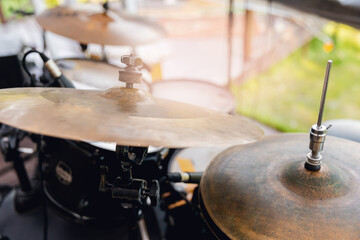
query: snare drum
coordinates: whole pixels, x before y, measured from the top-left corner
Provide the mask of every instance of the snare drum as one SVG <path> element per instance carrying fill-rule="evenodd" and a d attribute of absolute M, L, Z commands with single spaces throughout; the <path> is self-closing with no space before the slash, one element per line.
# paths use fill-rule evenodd
<path fill-rule="evenodd" d="M 234 97 L 231 92 L 227 89 L 208 82 L 201 81 L 195 80 L 167 80 L 155 82 L 151 84 L 150 89 L 151 94 L 155 97 L 163 98 L 195 105 L 231 114 L 234 113 L 235 107 L 235 102 Z"/>
<path fill-rule="evenodd" d="M 79 89 L 100 90 L 106 90 L 113 87 L 118 86 L 125 86 L 125 83 L 119 81 L 119 67 L 102 61 L 98 61 L 85 59 L 71 58 L 66 59 L 60 59 L 56 61 L 65 76 L 74 84 L 75 88 Z M 141 81 L 143 82 L 139 84 L 134 84 L 134 87 L 147 91 L 149 91 L 149 87 L 145 81 Z"/>
<path fill-rule="evenodd" d="M 46 195 L 51 207 L 63 217 L 72 221 L 80 223 L 93 224 L 117 224 L 120 222 L 126 222 L 130 216 L 136 216 L 136 209 L 123 206 L 119 200 L 112 198 L 111 192 L 103 192 L 99 191 L 100 177 L 100 166 L 106 166 L 108 170 L 106 177 L 109 183 L 114 182 L 117 177 L 121 175 L 121 163 L 117 160 L 115 150 L 111 149 L 112 145 L 105 146 L 104 143 L 96 143 L 89 144 L 85 142 L 81 142 L 49 137 L 44 137 L 44 147 L 42 153 L 45 170 L 45 182 L 44 187 Z M 133 165 L 133 177 L 147 180 L 158 179 L 162 173 L 158 166 L 161 159 L 157 156 L 161 153 L 156 149 L 152 149 L 140 166 Z M 101 148 L 96 146 L 101 144 Z"/>

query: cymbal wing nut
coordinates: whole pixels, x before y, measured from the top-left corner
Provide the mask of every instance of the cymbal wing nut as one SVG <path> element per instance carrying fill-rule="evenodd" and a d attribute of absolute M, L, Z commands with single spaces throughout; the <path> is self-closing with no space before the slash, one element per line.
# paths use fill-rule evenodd
<path fill-rule="evenodd" d="M 142 64 L 142 59 L 138 57 L 137 58 L 135 54 L 130 54 L 132 55 L 125 55 L 121 57 L 121 62 L 127 65 L 128 66 L 132 66 L 136 68 L 139 67 L 141 67 L 143 63 Z"/>

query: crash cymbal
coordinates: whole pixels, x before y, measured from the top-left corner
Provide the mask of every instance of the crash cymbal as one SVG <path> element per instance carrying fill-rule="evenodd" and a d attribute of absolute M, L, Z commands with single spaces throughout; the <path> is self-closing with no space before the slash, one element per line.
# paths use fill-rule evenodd
<path fill-rule="evenodd" d="M 105 91 L 68 89 L 62 88 L 17 88 L 0 90 L 0 122 L 27 131 L 50 136 L 78 140 L 110 142 L 115 142 L 122 145 L 139 146 L 189 147 L 190 146 L 219 146 L 241 144 L 252 142 L 262 137 L 263 132 L 260 128 L 244 119 L 215 111 L 169 100 L 155 98 L 145 91 L 132 88 L 115 87 Z"/>
<path fill-rule="evenodd" d="M 75 40 L 83 44 L 94 43 L 104 45 L 122 45 L 133 46 L 152 42 L 160 39 L 165 36 L 165 31 L 161 26 L 152 21 L 141 17 L 117 13 L 109 10 L 107 13 L 103 13 L 101 7 L 91 6 L 76 6 L 71 8 L 67 7 L 58 7 L 51 9 L 45 11 L 36 18 L 39 24 L 46 30 Z"/>
<path fill-rule="evenodd" d="M 312 239 L 360 239 L 360 176 L 360 144 L 344 139 L 328 136 L 324 146 L 322 168 L 318 171 L 310 171 L 304 168 L 304 164 L 308 150 L 309 134 L 284 134 L 264 138 L 256 143 L 233 147 L 219 154 L 206 170 L 202 178 L 200 187 L 204 213 L 210 225 L 214 224 L 217 235 L 233 239 L 273 239 L 299 239 L 303 240 Z"/>

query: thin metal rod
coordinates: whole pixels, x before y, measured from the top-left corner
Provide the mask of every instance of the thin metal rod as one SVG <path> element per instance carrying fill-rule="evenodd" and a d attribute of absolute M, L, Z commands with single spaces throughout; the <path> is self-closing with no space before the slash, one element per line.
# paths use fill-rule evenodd
<path fill-rule="evenodd" d="M 233 21 L 234 15 L 234 0 L 229 0 L 228 22 L 228 45 L 228 55 L 227 82 L 227 84 L 228 88 L 231 84 L 232 65 L 232 56 L 233 42 L 232 44 L 233 36 L 233 25 L 234 19 Z"/>
<path fill-rule="evenodd" d="M 322 95 L 320 105 L 319 114 L 317 124 L 318 127 L 320 127 L 322 123 L 323 112 L 324 108 L 326 95 L 327 91 L 327 88 L 329 79 L 330 69 L 331 71 L 332 60 L 328 60 L 327 65 L 324 81 Z"/>

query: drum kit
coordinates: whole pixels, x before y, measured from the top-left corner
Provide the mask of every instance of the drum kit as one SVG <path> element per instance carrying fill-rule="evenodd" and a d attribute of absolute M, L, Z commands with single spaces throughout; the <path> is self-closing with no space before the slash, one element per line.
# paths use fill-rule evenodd
<path fill-rule="evenodd" d="M 121 61 L 125 66 L 119 70 L 114 66 L 83 59 L 67 59 L 57 62 L 75 88 L 64 87 L 64 77 L 53 61 L 48 64 L 52 70 L 52 75 L 58 83 L 34 84 L 30 87 L 7 88 L 0 90 L 1 149 L 5 157 L 13 161 L 21 187 L 4 198 L 0 212 L 0 239 L 19 239 L 40 238 L 39 228 L 43 214 L 43 239 L 58 239 L 292 239 L 360 239 L 360 191 L 359 183 L 360 144 L 331 136 L 324 143 L 329 127 L 322 124 L 322 119 L 331 62 L 327 66 L 318 122 L 310 128 L 310 145 L 308 134 L 283 134 L 262 138 L 264 133 L 258 126 L 241 117 L 227 114 L 232 111 L 225 101 L 217 106 L 204 107 L 204 103 L 197 103 L 193 100 L 181 101 L 171 94 L 165 99 L 158 91 L 155 83 L 153 96 L 150 87 L 142 82 L 142 60 L 134 54 L 122 56 Z M 162 32 L 158 27 L 137 17 L 112 14 L 107 8 L 101 13 L 61 7 L 46 11 L 37 18 L 43 28 L 84 43 L 137 45 L 158 38 Z M 204 172 L 169 172 L 170 167 L 179 149 L 191 147 L 226 147 L 231 147 L 217 155 Z M 39 166 L 35 179 L 30 180 L 23 168 L 23 155 L 18 151 L 19 143 L 26 136 L 35 143 Z M 180 79 L 162 87 L 181 90 L 185 96 L 197 95 L 191 92 L 198 82 L 191 82 L 188 89 L 180 89 L 185 81 Z M 173 186 L 175 182 L 198 184 L 190 199 Z M 106 70 L 93 73 L 95 66 Z M 226 96 L 226 90 L 221 90 L 217 94 Z M 43 203 L 43 212 L 36 210 Z M 66 72 L 76 68 L 79 72 Z M 324 149 L 323 156 L 319 153 Z"/>

